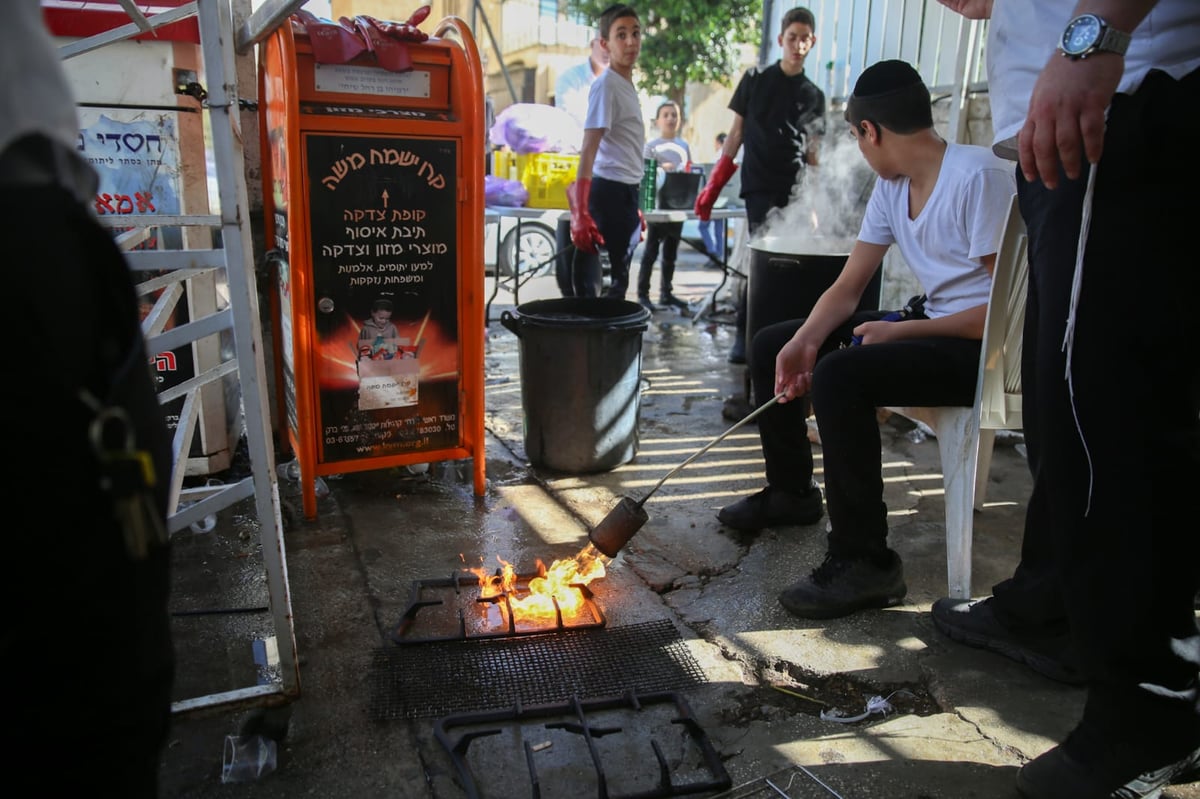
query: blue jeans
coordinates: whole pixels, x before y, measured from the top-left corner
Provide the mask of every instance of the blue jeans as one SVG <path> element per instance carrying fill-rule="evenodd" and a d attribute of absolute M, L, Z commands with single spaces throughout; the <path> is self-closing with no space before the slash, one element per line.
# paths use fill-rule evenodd
<path fill-rule="evenodd" d="M 724 261 L 724 238 L 722 234 L 724 230 L 723 223 L 718 228 L 718 223 L 712 220 L 707 220 L 699 222 L 699 231 L 706 253 L 711 257 L 719 261 Z"/>

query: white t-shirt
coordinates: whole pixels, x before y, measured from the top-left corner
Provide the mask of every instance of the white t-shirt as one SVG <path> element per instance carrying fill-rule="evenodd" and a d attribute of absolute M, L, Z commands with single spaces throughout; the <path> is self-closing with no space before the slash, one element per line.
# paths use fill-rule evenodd
<path fill-rule="evenodd" d="M 691 160 L 690 149 L 689 145 L 681 138 L 669 138 L 658 137 L 646 143 L 643 155 L 645 159 L 655 159 L 662 168 L 669 165 L 673 170 L 677 170 Z"/>
<path fill-rule="evenodd" d="M 1016 159 L 1016 137 L 1024 123 L 1032 91 L 1040 72 L 1051 57 L 1058 57 L 1055 51 L 1067 22 L 1071 19 L 1077 0 L 1005 0 L 994 3 L 988 30 L 987 63 L 990 102 L 994 134 L 994 150 L 1003 157 Z M 1151 67 L 1161 69 L 1178 79 L 1200 67 L 1200 3 L 1195 0 L 1160 0 L 1134 32 L 1125 59 L 1125 69 L 1117 91 L 1130 94 L 1138 87 Z"/>
<path fill-rule="evenodd" d="M 949 143 L 933 191 L 915 221 L 908 218 L 910 179 L 877 180 L 868 203 L 858 238 L 867 243 L 889 246 L 895 243 L 926 294 L 925 312 L 929 318 L 937 318 L 987 303 L 992 279 L 979 259 L 997 252 L 1009 204 L 1016 189 L 1013 166 L 983 147 Z"/>
<path fill-rule="evenodd" d="M 0 72 L 5 78 L 0 84 L 0 153 L 19 139 L 30 134 L 41 134 L 56 143 L 57 171 L 60 182 L 83 199 L 94 193 L 97 182 L 96 172 L 78 153 L 79 130 L 75 102 L 53 39 L 45 26 L 39 0 L 19 0 L 4 4 L 5 23 L 0 31 Z"/>
<path fill-rule="evenodd" d="M 605 129 L 605 134 L 601 140 L 593 166 L 593 175 L 627 184 L 640 185 L 644 170 L 643 153 L 645 142 L 645 128 L 642 118 L 640 101 L 633 83 L 610 68 L 601 73 L 590 89 L 585 129 Z"/>
<path fill-rule="evenodd" d="M 22 135 L 40 133 L 71 148 L 76 148 L 79 132 L 75 103 L 52 39 L 45 27 L 39 0 L 18 0 L 13 4 L 5 3 L 3 45 L 0 49 L 0 73 L 6 76 L 0 96 L 0 152 Z"/>

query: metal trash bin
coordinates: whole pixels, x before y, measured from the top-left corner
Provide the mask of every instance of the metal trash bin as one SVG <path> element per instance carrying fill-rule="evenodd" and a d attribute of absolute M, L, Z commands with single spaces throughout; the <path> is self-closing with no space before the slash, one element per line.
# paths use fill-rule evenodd
<path fill-rule="evenodd" d="M 539 300 L 518 305 L 514 311 L 501 313 L 501 323 L 520 338 L 520 370 L 526 456 L 532 465 L 569 473 L 590 473 L 606 471 L 632 460 L 638 448 L 642 333 L 647 329 L 650 312 L 635 302 L 604 297 Z"/>

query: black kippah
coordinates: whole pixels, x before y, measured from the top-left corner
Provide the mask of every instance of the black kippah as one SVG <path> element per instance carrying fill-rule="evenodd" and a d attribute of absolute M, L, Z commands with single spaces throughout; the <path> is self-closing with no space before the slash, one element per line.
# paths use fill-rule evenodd
<path fill-rule="evenodd" d="M 864 121 L 869 121 L 898 133 L 907 134 L 933 126 L 930 94 L 919 74 L 910 64 L 901 60 L 885 60 L 872 65 L 861 74 L 847 103 L 845 113 L 846 120 L 856 127 Z"/>
<path fill-rule="evenodd" d="M 878 62 L 865 69 L 856 82 L 853 93 L 856 97 L 863 98 L 879 95 L 917 84 L 924 85 L 921 76 L 910 64 L 902 60 L 891 59 Z"/>

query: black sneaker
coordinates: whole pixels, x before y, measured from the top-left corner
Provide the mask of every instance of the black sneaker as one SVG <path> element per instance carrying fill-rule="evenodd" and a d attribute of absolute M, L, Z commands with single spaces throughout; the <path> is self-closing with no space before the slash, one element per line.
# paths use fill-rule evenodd
<path fill-rule="evenodd" d="M 899 604 L 907 593 L 901 560 L 895 552 L 889 550 L 889 564 L 883 567 L 867 559 L 846 559 L 827 554 L 823 563 L 807 577 L 782 592 L 779 597 L 780 603 L 792 614 L 805 619 L 827 619 L 843 617 L 858 610 L 889 607 Z"/>
<path fill-rule="evenodd" d="M 722 524 L 743 532 L 756 532 L 765 527 L 788 525 L 811 525 L 822 517 L 822 495 L 818 486 L 811 484 L 807 494 L 797 494 L 768 487 L 720 509 L 717 516 Z"/>
<path fill-rule="evenodd" d="M 1096 754 L 1073 753 L 1068 750 L 1077 729 L 1064 744 L 1054 747 L 1026 764 L 1018 771 L 1016 780 L 1018 792 L 1028 799 L 1085 799 L 1114 797 L 1118 799 L 1153 799 L 1160 796 L 1164 786 L 1193 781 L 1200 777 L 1200 747 L 1180 758 L 1163 763 L 1148 762 L 1144 754 L 1135 754 L 1132 748 L 1112 745 L 1104 749 L 1095 749 Z"/>
<path fill-rule="evenodd" d="M 739 421 L 744 419 L 755 409 L 744 395 L 736 395 L 726 399 L 722 407 L 722 417 L 730 421 Z M 756 421 L 752 421 L 748 424 L 756 424 Z"/>
<path fill-rule="evenodd" d="M 639 295 L 637 301 L 642 306 L 653 313 L 658 310 L 658 307 L 653 304 L 647 295 Z"/>
<path fill-rule="evenodd" d="M 686 311 L 689 307 L 688 302 L 670 293 L 665 294 L 660 294 L 658 301 L 659 305 L 678 308 Z"/>
<path fill-rule="evenodd" d="M 1023 664 L 1047 678 L 1070 685 L 1083 685 L 1086 681 L 1086 677 L 1067 654 L 1071 649 L 1067 635 L 1041 638 L 1020 637 L 1002 624 L 995 616 L 992 597 L 979 600 L 966 600 L 944 597 L 932 603 L 931 614 L 935 627 L 948 637 L 966 645 L 991 651 Z"/>

